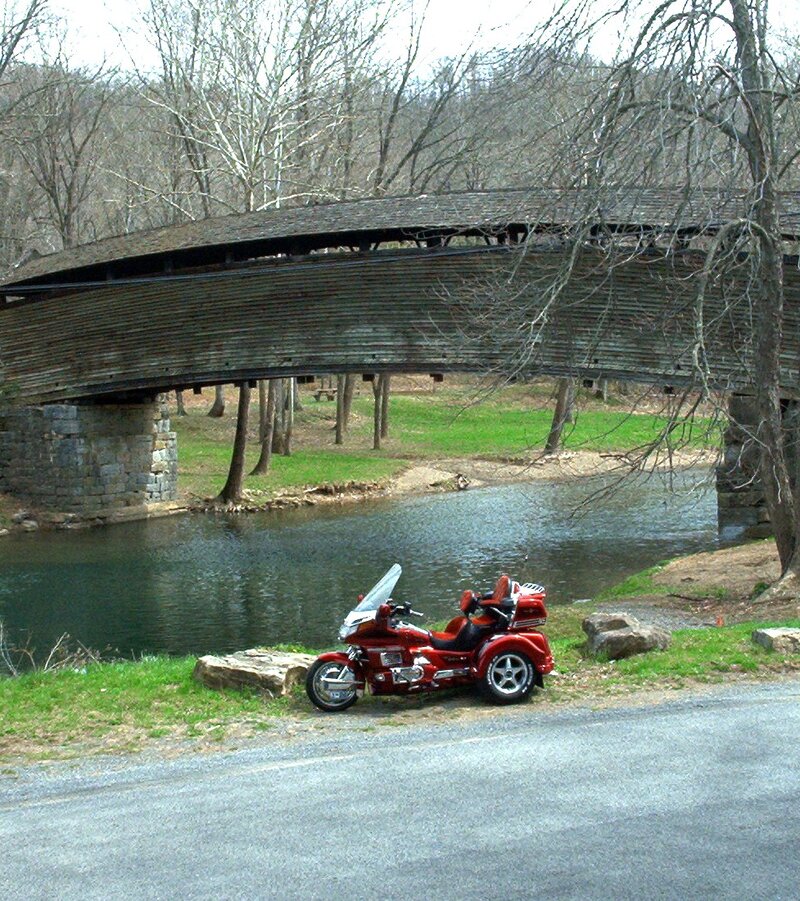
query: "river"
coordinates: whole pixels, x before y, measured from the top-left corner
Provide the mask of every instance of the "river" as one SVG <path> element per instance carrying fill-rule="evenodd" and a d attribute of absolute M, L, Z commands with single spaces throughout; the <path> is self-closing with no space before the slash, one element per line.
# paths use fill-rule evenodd
<path fill-rule="evenodd" d="M 449 618 L 464 587 L 487 588 L 503 570 L 520 580 L 545 584 L 552 604 L 590 596 L 631 573 L 668 557 L 717 547 L 716 498 L 707 470 L 693 470 L 678 477 L 678 492 L 671 491 L 662 478 L 643 479 L 591 504 L 581 516 L 573 513 L 596 482 L 580 480 L 567 484 L 536 482 L 450 493 L 242 516 L 186 515 L 84 531 L 22 534 L 0 540 L 0 615 L 15 644 L 29 640 L 41 653 L 65 631 L 90 648 L 110 649 L 125 657 L 155 652 L 184 653 L 224 652 L 262 644 L 298 642 L 312 646 L 331 646 L 343 616 L 392 563 L 399 562 L 405 571 L 394 594 L 435 619 Z"/>

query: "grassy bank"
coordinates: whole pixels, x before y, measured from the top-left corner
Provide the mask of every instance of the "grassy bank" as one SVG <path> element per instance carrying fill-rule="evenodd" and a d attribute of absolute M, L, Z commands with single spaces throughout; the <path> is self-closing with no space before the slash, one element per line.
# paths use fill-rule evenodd
<path fill-rule="evenodd" d="M 97 663 L 76 671 L 28 674 L 15 679 L 0 679 L 0 761 L 11 766 L 15 761 L 60 758 L 95 753 L 126 753 L 153 745 L 174 750 L 196 750 L 225 744 L 226 748 L 276 726 L 280 719 L 291 724 L 318 716 L 299 687 L 291 697 L 272 700 L 247 692 L 213 692 L 191 679 L 194 658 L 157 658 L 137 662 Z M 553 607 L 547 628 L 559 672 L 548 679 L 546 691 L 535 693 L 530 704 L 547 706 L 572 702 L 596 704 L 611 696 L 628 694 L 640 689 L 676 689 L 697 683 L 719 681 L 738 673 L 767 676 L 788 670 L 800 670 L 800 655 L 784 657 L 755 646 L 749 638 L 753 629 L 767 623 L 743 623 L 728 627 L 675 631 L 671 648 L 610 664 L 585 657 L 580 622 L 589 610 L 587 606 Z M 482 705 L 469 690 L 411 699 L 363 699 L 354 712 L 363 716 L 363 728 L 394 724 L 395 719 L 443 699 L 451 715 Z M 800 626 L 800 619 L 787 624 Z"/>
<path fill-rule="evenodd" d="M 440 389 L 435 393 L 418 391 L 393 395 L 390 405 L 390 435 L 379 452 L 372 450 L 372 394 L 365 391 L 354 401 L 351 425 L 343 446 L 334 446 L 335 401 L 314 402 L 306 393 L 302 412 L 297 413 L 292 457 L 275 456 L 270 474 L 246 477 L 245 488 L 265 497 L 309 485 L 384 481 L 408 466 L 411 460 L 434 461 L 471 456 L 487 459 L 518 459 L 525 462 L 541 451 L 552 422 L 552 399 L 550 390 L 540 385 L 517 385 L 498 391 L 476 405 L 465 388 Z M 222 488 L 230 459 L 235 417 L 230 411 L 223 420 L 206 417 L 206 401 L 192 405 L 186 417 L 173 416 L 172 423 L 178 434 L 181 489 L 197 496 L 213 496 Z M 577 421 L 565 430 L 564 449 L 602 452 L 629 451 L 657 439 L 668 423 L 666 417 L 656 412 L 629 413 L 616 406 L 602 404 L 588 397 L 582 398 Z M 717 444 L 719 436 L 708 420 L 700 420 L 680 438 L 693 449 Z M 258 456 L 257 436 L 258 404 L 252 412 L 246 472 L 253 468 Z"/>

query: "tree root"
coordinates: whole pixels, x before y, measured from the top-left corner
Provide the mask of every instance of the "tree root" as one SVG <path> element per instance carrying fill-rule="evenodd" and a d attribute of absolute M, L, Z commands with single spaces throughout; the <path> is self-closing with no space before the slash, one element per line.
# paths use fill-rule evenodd
<path fill-rule="evenodd" d="M 792 572 L 788 572 L 782 576 L 774 583 L 758 595 L 752 601 L 753 605 L 788 603 L 800 603 L 800 576 Z"/>

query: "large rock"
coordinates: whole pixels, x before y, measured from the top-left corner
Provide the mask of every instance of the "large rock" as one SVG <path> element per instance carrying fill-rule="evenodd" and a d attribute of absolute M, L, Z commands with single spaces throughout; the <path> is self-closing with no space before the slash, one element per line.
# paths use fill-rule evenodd
<path fill-rule="evenodd" d="M 213 689 L 254 687 L 273 696 L 282 696 L 287 694 L 293 686 L 304 681 L 307 671 L 316 658 L 312 655 L 257 649 L 252 649 L 221 657 L 207 655 L 198 659 L 193 674 L 194 678 Z"/>
<path fill-rule="evenodd" d="M 767 649 L 784 654 L 791 654 L 800 653 L 800 628 L 768 628 L 756 630 L 752 633 L 752 640 Z"/>
<path fill-rule="evenodd" d="M 587 635 L 589 652 L 595 656 L 603 656 L 610 660 L 616 660 L 657 649 L 666 649 L 671 641 L 671 635 L 668 630 L 655 626 L 640 623 L 635 617 L 625 613 L 597 613 L 583 619 L 582 628 Z"/>
<path fill-rule="evenodd" d="M 624 613 L 611 613 L 602 612 L 592 614 L 583 620 L 582 627 L 591 642 L 598 634 L 633 627 L 639 627 L 640 623 L 636 618 L 631 615 Z"/>

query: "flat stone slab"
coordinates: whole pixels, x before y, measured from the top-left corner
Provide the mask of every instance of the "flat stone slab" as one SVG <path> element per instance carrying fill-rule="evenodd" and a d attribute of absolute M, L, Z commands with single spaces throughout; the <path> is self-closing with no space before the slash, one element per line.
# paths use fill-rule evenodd
<path fill-rule="evenodd" d="M 763 647 L 784 654 L 793 654 L 800 653 L 800 628 L 790 628 L 770 628 L 755 630 L 752 634 L 752 640 Z"/>
<path fill-rule="evenodd" d="M 210 688 L 218 690 L 229 688 L 238 689 L 249 687 L 264 691 L 275 697 L 287 695 L 293 686 L 304 681 L 309 668 L 316 659 L 315 655 L 275 651 L 257 648 L 222 656 L 207 655 L 198 659 L 192 676 Z"/>

